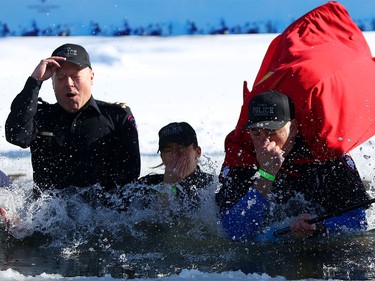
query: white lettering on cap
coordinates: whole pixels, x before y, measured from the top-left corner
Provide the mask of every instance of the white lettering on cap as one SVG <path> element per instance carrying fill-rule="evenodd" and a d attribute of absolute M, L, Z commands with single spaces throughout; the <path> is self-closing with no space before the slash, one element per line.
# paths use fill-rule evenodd
<path fill-rule="evenodd" d="M 268 116 L 269 115 L 274 114 L 274 107 L 261 106 L 263 107 L 257 106 L 259 107 L 253 107 L 253 111 L 254 115 L 264 116 Z"/>
<path fill-rule="evenodd" d="M 163 136 L 178 134 L 183 132 L 183 128 L 179 126 L 173 126 L 171 127 L 170 127 L 164 130 L 162 133 Z"/>
<path fill-rule="evenodd" d="M 69 48 L 68 48 L 63 51 L 58 52 L 57 55 L 57 56 L 70 57 L 77 56 L 78 50 L 73 49 Z"/>

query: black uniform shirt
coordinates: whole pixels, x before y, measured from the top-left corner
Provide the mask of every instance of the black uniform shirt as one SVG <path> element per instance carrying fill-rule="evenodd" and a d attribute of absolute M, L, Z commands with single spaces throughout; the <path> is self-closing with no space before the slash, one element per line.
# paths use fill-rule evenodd
<path fill-rule="evenodd" d="M 34 182 L 41 188 L 53 187 L 60 188 L 71 186 L 83 187 L 98 183 L 107 188 L 114 188 L 117 184 L 121 186 L 138 178 L 140 171 L 140 160 L 138 135 L 131 109 L 122 104 L 111 104 L 96 100 L 92 97 L 82 109 L 75 113 L 66 112 L 59 104 L 38 103 L 38 95 L 42 82 L 30 77 L 21 93 L 13 101 L 10 113 L 6 122 L 6 137 L 9 142 L 24 148 L 31 147 Z"/>
<path fill-rule="evenodd" d="M 287 206 L 283 211 L 285 212 L 284 217 L 289 216 L 295 216 L 304 213 L 320 213 L 331 212 L 335 210 L 357 204 L 369 199 L 368 195 L 358 172 L 352 159 L 349 155 L 343 155 L 342 157 L 321 162 L 301 163 L 297 164 L 292 161 L 293 157 L 304 154 L 309 155 L 301 142 L 301 138 L 297 138 L 297 143 L 290 154 L 285 160 L 282 167 L 276 176 L 276 180 L 273 185 L 271 196 L 275 204 Z M 254 185 L 256 169 L 251 168 L 229 167 L 227 175 L 223 175 L 224 168 L 220 177 L 221 188 L 216 195 L 216 201 L 221 211 L 224 212 L 228 209 L 232 208 Z M 297 199 L 300 194 L 307 201 L 303 204 L 299 204 Z"/>

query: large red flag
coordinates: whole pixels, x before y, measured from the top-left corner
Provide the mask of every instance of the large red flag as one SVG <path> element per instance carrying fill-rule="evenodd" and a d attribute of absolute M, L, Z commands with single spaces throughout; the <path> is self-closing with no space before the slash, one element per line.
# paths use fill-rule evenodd
<path fill-rule="evenodd" d="M 267 90 L 271 89 L 284 93 L 294 101 L 296 118 L 300 125 L 299 130 L 313 156 L 313 159 L 304 159 L 304 161 L 324 160 L 338 157 L 360 145 L 375 134 L 375 63 L 367 43 L 361 31 L 352 20 L 344 7 L 336 2 L 329 2 L 306 14 L 294 22 L 282 33 L 275 38 L 270 45 L 265 56 L 251 91 L 248 90 L 246 82 L 244 84 L 244 101 L 236 128 L 226 137 L 225 144 L 226 155 L 223 167 L 227 165 L 245 167 L 256 163 L 255 156 L 248 131 L 241 128 L 247 123 L 248 115 L 248 102 L 255 95 Z"/>

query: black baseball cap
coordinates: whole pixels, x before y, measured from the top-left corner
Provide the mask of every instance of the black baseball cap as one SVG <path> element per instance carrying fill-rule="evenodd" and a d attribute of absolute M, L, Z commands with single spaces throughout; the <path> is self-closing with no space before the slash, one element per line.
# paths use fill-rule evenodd
<path fill-rule="evenodd" d="M 166 144 L 171 142 L 180 144 L 184 146 L 188 146 L 192 144 L 198 145 L 196 133 L 194 129 L 186 122 L 175 122 L 167 125 L 160 129 L 159 134 L 159 151 L 165 148 Z"/>
<path fill-rule="evenodd" d="M 294 107 L 291 99 L 285 95 L 277 91 L 269 90 L 269 91 L 256 95 L 251 99 L 248 105 L 248 122 L 244 128 L 251 128 L 277 130 L 283 127 L 286 123 L 294 118 Z"/>
<path fill-rule="evenodd" d="M 74 44 L 68 43 L 58 47 L 54 52 L 53 50 L 52 56 L 56 56 L 65 57 L 67 62 L 73 63 L 83 68 L 87 67 L 92 68 L 91 65 L 89 55 L 85 49 L 82 46 Z"/>

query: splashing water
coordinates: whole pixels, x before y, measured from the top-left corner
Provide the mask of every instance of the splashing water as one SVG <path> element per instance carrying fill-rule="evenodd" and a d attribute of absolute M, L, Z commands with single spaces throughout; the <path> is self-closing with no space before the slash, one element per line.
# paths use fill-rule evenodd
<path fill-rule="evenodd" d="M 80 264 L 79 268 L 88 266 L 93 275 L 100 275 L 107 272 L 119 277 L 140 275 L 145 276 L 155 276 L 179 272 L 180 268 L 192 268 L 196 262 L 209 259 L 206 252 L 195 253 L 195 249 L 204 248 L 210 237 L 222 237 L 217 212 L 215 208 L 214 197 L 217 184 L 217 178 L 215 183 L 205 189 L 198 190 L 199 203 L 194 209 L 189 201 L 182 201 L 162 185 L 148 186 L 137 184 L 130 184 L 106 194 L 101 186 L 97 185 L 85 188 L 77 188 L 73 187 L 62 190 L 46 190 L 35 196 L 34 187 L 31 182 L 15 182 L 12 186 L 4 188 L 0 194 L 0 206 L 7 210 L 10 224 L 2 223 L 2 246 L 9 249 L 14 254 L 28 248 L 34 257 L 55 256 L 52 260 L 59 264 L 60 271 L 71 272 L 71 264 Z M 17 269 L 16 260 L 8 265 Z M 208 169 L 214 166 L 207 157 Z M 46 264 L 52 262 L 47 258 Z"/>
<path fill-rule="evenodd" d="M 189 201 L 181 201 L 163 185 L 149 186 L 131 184 L 107 194 L 99 185 L 83 188 L 74 188 L 44 191 L 36 198 L 33 189 L 33 184 L 29 181 L 18 181 L 8 188 L 3 188 L 0 194 L 0 206 L 6 209 L 11 222 L 8 227 L 2 220 L 0 225 L 1 245 L 0 261 L 8 267 L 25 274 L 58 273 L 64 276 L 103 276 L 107 274 L 121 278 L 143 278 L 163 277 L 182 272 L 187 269 L 196 269 L 206 272 L 219 272 L 240 270 L 245 273 L 264 272 L 273 275 L 280 275 L 295 279 L 311 276 L 330 278 L 347 277 L 348 261 L 359 264 L 351 276 L 372 276 L 373 259 L 369 245 L 373 244 L 374 237 L 370 231 L 362 236 L 348 236 L 346 245 L 342 243 L 342 239 L 330 238 L 320 240 L 302 241 L 288 240 L 279 243 L 263 241 L 259 243 L 250 241 L 246 243 L 236 243 L 227 238 L 222 232 L 214 196 L 218 185 L 217 180 L 213 185 L 198 191 L 199 204 L 193 208 Z M 207 172 L 217 169 L 209 157 L 203 157 L 200 163 Z M 275 226 L 280 227 L 291 224 L 292 218 L 287 218 Z M 373 155 L 362 150 L 360 158 L 366 160 L 363 155 Z M 370 219 L 375 217 L 371 208 L 368 212 Z M 297 199 L 292 204 L 303 203 L 303 198 Z M 270 212 L 283 212 L 272 207 Z M 310 275 L 305 271 L 313 265 Z M 370 163 L 366 163 L 366 168 L 370 168 Z M 37 266 L 25 266 L 25 263 Z M 369 193 L 373 190 L 370 184 Z"/>

